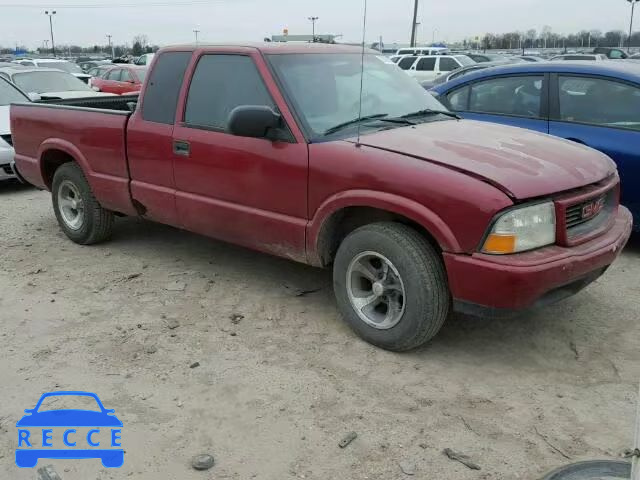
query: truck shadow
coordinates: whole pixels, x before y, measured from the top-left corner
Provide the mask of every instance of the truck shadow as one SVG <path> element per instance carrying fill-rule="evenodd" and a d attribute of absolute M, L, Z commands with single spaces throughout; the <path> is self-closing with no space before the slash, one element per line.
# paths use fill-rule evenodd
<path fill-rule="evenodd" d="M 9 195 L 24 191 L 33 190 L 35 191 L 35 188 L 27 184 L 23 184 L 16 180 L 8 180 L 0 182 L 0 195 Z"/>
<path fill-rule="evenodd" d="M 446 321 L 441 331 L 431 342 L 416 350 L 400 356 L 409 360 L 428 361 L 436 359 L 472 365 L 481 358 L 483 363 L 495 366 L 506 363 L 519 368 L 579 369 L 575 359 L 575 346 L 581 339 L 600 336 L 602 342 L 608 342 L 599 330 L 609 317 L 611 311 L 616 311 L 621 315 L 618 327 L 631 326 L 630 316 L 623 311 L 631 309 L 631 300 L 621 305 L 616 303 L 624 294 L 614 297 L 611 293 L 619 288 L 615 278 L 609 272 L 603 279 L 577 295 L 554 305 L 507 320 L 484 319 L 454 314 Z M 113 240 L 98 247 L 114 252 L 122 252 L 149 264 L 164 268 L 194 270 L 205 275 L 224 277 L 242 282 L 246 287 L 270 294 L 269 301 L 284 309 L 296 309 L 303 301 L 306 308 L 314 313 L 327 342 L 334 343 L 349 339 L 356 342 L 360 341 L 341 321 L 333 296 L 331 271 L 319 269 L 211 239 L 177 229 L 137 219 L 119 219 Z M 637 235 L 628 248 L 635 254 L 640 253 L 640 239 Z M 286 327 L 295 329 L 295 319 Z"/>

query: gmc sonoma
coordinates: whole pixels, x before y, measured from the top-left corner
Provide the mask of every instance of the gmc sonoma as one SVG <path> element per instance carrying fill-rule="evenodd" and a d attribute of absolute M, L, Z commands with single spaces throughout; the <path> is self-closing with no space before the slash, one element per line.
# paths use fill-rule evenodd
<path fill-rule="evenodd" d="M 52 192 L 53 209 L 62 230 L 72 241 L 85 245 L 103 241 L 111 234 L 115 216 L 137 216 L 320 267 L 332 265 L 336 302 L 346 322 L 366 341 L 394 352 L 412 349 L 434 337 L 451 311 L 497 316 L 550 303 L 575 293 L 603 274 L 628 241 L 632 222 L 629 210 L 619 205 L 620 182 L 613 162 L 598 151 L 564 140 L 517 128 L 460 120 L 403 72 L 371 52 L 352 47 L 309 44 L 262 44 L 258 45 L 201 45 L 164 48 L 155 56 L 140 97 L 121 97 L 72 105 L 14 103 L 10 111 L 17 170 L 29 183 Z"/>

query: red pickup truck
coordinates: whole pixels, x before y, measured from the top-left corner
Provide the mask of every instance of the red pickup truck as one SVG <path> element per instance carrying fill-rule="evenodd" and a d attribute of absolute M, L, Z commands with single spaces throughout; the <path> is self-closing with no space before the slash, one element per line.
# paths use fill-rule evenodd
<path fill-rule="evenodd" d="M 452 310 L 475 314 L 502 315 L 556 301 L 580 290 L 603 273 L 619 254 L 630 234 L 632 219 L 627 209 L 619 205 L 619 179 L 613 161 L 599 152 L 571 142 L 516 128 L 458 119 L 402 71 L 371 52 L 352 47 L 321 45 L 261 44 L 257 45 L 204 45 L 165 48 L 156 55 L 136 105 L 131 97 L 88 101 L 86 105 L 18 104 L 11 106 L 11 127 L 18 171 L 31 184 L 51 191 L 55 214 L 64 233 L 75 242 L 88 245 L 108 238 L 117 215 L 138 216 L 319 267 L 333 265 L 335 297 L 344 319 L 364 339 L 386 349 L 401 351 L 417 347 L 434 336 Z"/>

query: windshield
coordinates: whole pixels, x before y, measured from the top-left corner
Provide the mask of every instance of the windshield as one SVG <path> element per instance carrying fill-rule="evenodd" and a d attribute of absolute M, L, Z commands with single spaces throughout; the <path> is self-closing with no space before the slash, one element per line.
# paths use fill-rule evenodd
<path fill-rule="evenodd" d="M 13 82 L 21 89 L 26 92 L 42 93 L 49 92 L 79 91 L 92 91 L 90 87 L 72 75 L 64 72 L 46 71 L 29 71 L 31 72 L 17 73 L 13 75 Z"/>
<path fill-rule="evenodd" d="M 477 62 L 465 55 L 461 55 L 454 57 L 464 66 L 468 66 L 476 64 Z"/>
<path fill-rule="evenodd" d="M 43 67 L 59 69 L 71 73 L 84 73 L 82 69 L 76 64 L 68 62 L 61 61 L 59 62 L 44 62 L 39 64 L 40 67 Z"/>
<path fill-rule="evenodd" d="M 351 121 L 359 116 L 360 81 L 361 77 L 361 54 L 291 54 L 289 55 L 270 55 L 270 60 L 303 122 L 314 137 L 323 136 L 325 131 L 342 123 Z M 382 62 L 377 56 L 369 54 L 365 56 L 364 67 L 362 103 L 362 117 L 385 114 L 390 117 L 399 117 L 424 109 L 445 110 L 447 109 L 423 89 L 417 81 L 395 66 Z"/>
<path fill-rule="evenodd" d="M 15 102 L 23 102 L 28 100 L 27 98 L 8 82 L 0 78 L 0 106 L 5 106 Z"/>

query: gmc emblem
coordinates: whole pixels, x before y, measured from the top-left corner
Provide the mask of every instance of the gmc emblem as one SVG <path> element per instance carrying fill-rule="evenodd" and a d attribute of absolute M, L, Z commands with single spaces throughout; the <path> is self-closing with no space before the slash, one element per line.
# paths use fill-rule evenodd
<path fill-rule="evenodd" d="M 605 205 L 605 197 L 601 197 L 601 198 L 583 206 L 582 211 L 582 219 L 587 219 L 595 216 L 602 211 Z"/>

